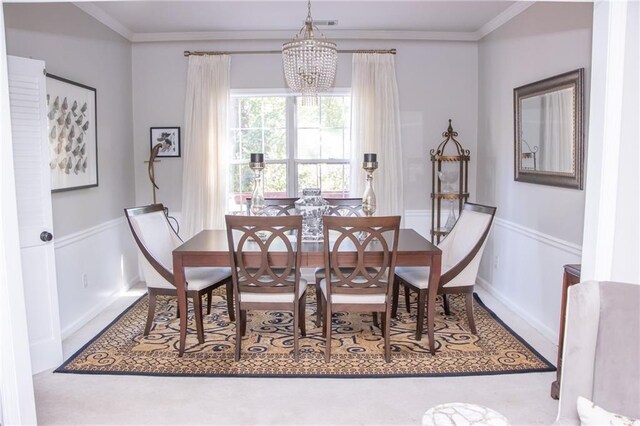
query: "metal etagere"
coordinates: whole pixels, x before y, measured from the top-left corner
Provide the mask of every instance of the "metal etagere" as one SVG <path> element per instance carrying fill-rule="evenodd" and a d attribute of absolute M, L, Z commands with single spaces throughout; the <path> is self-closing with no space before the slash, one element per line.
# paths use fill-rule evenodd
<path fill-rule="evenodd" d="M 444 236 L 448 234 L 459 216 L 462 209 L 469 196 L 468 187 L 468 167 L 470 159 L 470 151 L 464 148 L 456 139 L 458 133 L 453 130 L 451 118 L 449 120 L 448 130 L 441 135 L 445 138 L 436 149 L 429 150 L 432 164 L 432 191 L 431 195 L 432 203 L 431 238 L 433 243 L 438 244 Z M 444 207 L 445 211 L 449 207 L 449 212 L 445 224 L 442 223 L 443 201 L 449 202 Z M 457 201 L 457 215 L 454 208 Z"/>

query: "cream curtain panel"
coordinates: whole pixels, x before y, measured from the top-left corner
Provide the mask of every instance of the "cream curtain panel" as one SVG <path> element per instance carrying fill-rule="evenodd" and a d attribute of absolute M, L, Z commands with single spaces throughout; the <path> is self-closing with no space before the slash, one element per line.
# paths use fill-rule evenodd
<path fill-rule="evenodd" d="M 374 174 L 374 188 L 377 199 L 376 216 L 393 215 L 403 215 L 403 191 L 402 151 L 400 129 L 398 92 L 395 69 L 394 54 L 355 53 L 353 57 L 352 72 L 352 150 L 351 173 L 351 192 L 353 197 L 361 197 L 364 190 L 365 174 L 361 167 L 364 153 L 377 153 L 379 168 Z"/>
<path fill-rule="evenodd" d="M 204 229 L 224 229 L 224 216 L 226 212 L 227 167 L 227 156 L 226 151 L 228 132 L 228 109 L 230 101 L 230 57 L 225 55 L 219 56 L 190 56 L 188 64 L 187 87 L 185 106 L 185 127 L 183 173 L 182 210 L 184 238 L 189 238 Z"/>
<path fill-rule="evenodd" d="M 566 89 L 556 92 L 548 93 L 541 97 L 541 109 L 540 132 L 541 136 L 540 151 L 540 170 L 555 171 L 570 173 L 574 171 L 572 152 L 572 147 L 574 138 L 573 131 L 574 127 L 573 118 L 574 105 L 573 104 L 573 94 L 572 89 Z"/>

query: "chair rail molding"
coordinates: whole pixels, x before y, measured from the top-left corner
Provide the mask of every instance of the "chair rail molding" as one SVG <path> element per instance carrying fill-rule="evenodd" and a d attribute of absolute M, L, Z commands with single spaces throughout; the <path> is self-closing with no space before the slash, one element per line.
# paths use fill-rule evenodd
<path fill-rule="evenodd" d="M 496 217 L 495 222 L 496 226 L 511 230 L 531 239 L 538 241 L 546 245 L 554 247 L 577 256 L 581 256 L 582 252 L 582 246 L 569 242 L 535 230 L 498 217 Z"/>
<path fill-rule="evenodd" d="M 125 224 L 125 220 L 122 216 L 99 224 L 89 228 L 84 229 L 80 231 L 57 238 L 54 240 L 56 250 L 78 242 L 85 239 Z"/>

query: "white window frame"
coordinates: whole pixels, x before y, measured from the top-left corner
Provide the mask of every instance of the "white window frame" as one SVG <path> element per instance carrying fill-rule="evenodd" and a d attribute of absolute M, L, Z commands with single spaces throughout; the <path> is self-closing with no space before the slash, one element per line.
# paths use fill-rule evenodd
<path fill-rule="evenodd" d="M 264 97 L 275 96 L 287 98 L 286 107 L 286 127 L 287 159 L 266 160 L 266 164 L 285 164 L 287 169 L 287 185 L 286 196 L 292 198 L 297 197 L 301 195 L 301 190 L 298 186 L 298 165 L 303 164 L 350 164 L 351 158 L 339 159 L 298 159 L 297 154 L 297 118 L 295 113 L 296 103 L 296 98 L 300 95 L 284 89 L 231 89 L 231 98 L 244 97 Z M 319 95 L 321 96 L 351 96 L 351 88 L 334 88 Z M 245 162 L 230 158 L 231 164 L 242 164 Z M 233 117 L 229 116 L 229 129 L 234 128 L 233 124 Z M 351 128 L 351 117 L 349 117 L 349 128 Z M 348 195 L 348 189 L 344 195 Z M 230 157 L 232 157 L 231 149 L 230 151 Z"/>

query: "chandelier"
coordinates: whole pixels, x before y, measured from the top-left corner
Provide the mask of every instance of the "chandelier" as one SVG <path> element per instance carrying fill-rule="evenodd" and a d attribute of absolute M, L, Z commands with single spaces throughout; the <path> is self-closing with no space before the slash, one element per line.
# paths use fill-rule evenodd
<path fill-rule="evenodd" d="M 310 0 L 308 0 L 308 14 L 304 25 L 294 39 L 283 44 L 282 49 L 284 72 L 287 85 L 293 90 L 301 93 L 303 97 L 303 104 L 317 104 L 317 93 L 325 91 L 331 87 L 335 77 L 337 62 L 337 49 L 335 43 L 327 40 L 314 23 L 311 14 Z M 314 30 L 319 34 L 321 38 L 315 38 Z"/>

